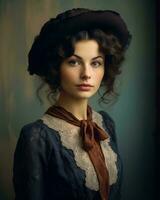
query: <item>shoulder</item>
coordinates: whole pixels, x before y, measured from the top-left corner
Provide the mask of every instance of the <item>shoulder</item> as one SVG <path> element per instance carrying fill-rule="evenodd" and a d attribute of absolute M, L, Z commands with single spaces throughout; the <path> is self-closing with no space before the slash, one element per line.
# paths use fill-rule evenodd
<path fill-rule="evenodd" d="M 57 134 L 57 131 L 51 128 L 46 124 L 44 122 L 41 118 L 33 122 L 26 124 L 21 128 L 17 143 L 17 146 L 20 142 L 20 145 L 26 147 L 34 149 L 33 148 L 41 147 L 49 149 L 58 148 L 60 145 L 60 141 L 59 134 Z"/>
<path fill-rule="evenodd" d="M 26 139 L 29 139 L 34 137 L 38 138 L 39 137 L 45 138 L 45 135 L 44 126 L 41 120 L 36 120 L 36 121 L 26 124 L 22 127 L 20 133 L 20 137 L 22 137 Z"/>
<path fill-rule="evenodd" d="M 39 158 L 39 156 L 43 157 L 44 161 L 45 159 L 49 160 L 50 155 L 52 151 L 53 147 L 52 147 L 56 140 L 51 140 L 51 138 L 49 136 L 49 131 L 45 125 L 43 124 L 42 120 L 39 119 L 35 121 L 27 124 L 22 127 L 18 138 L 15 150 L 15 159 L 19 159 L 19 157 L 23 157 L 27 159 L 32 159 Z"/>
<path fill-rule="evenodd" d="M 38 120 L 35 121 L 27 124 L 22 127 L 17 142 L 14 153 L 14 173 L 17 174 L 22 173 L 26 173 L 33 174 L 34 177 L 36 172 L 37 174 L 38 172 L 41 168 L 43 166 L 47 167 L 51 156 L 52 150 L 52 145 L 51 140 L 48 139 L 45 129 L 45 127 L 42 122 L 42 121 L 38 119 Z"/>
<path fill-rule="evenodd" d="M 36 121 L 26 124 L 21 128 L 19 136 L 17 143 L 23 143 L 23 146 L 29 146 L 31 147 L 44 145 L 42 146 L 51 146 L 51 142 L 52 144 L 55 140 L 56 141 L 56 134 L 54 134 L 54 130 L 49 129 L 49 127 L 45 125 L 41 119 L 37 119 Z"/>

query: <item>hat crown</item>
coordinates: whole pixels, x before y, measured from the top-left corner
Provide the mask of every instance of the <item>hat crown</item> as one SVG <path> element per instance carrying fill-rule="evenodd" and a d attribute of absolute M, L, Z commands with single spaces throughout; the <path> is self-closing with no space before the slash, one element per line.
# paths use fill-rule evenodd
<path fill-rule="evenodd" d="M 57 15 L 56 19 L 63 20 L 67 19 L 68 18 L 76 16 L 82 14 L 86 13 L 92 10 L 84 8 L 74 8 L 70 10 L 68 10 L 66 11 Z"/>

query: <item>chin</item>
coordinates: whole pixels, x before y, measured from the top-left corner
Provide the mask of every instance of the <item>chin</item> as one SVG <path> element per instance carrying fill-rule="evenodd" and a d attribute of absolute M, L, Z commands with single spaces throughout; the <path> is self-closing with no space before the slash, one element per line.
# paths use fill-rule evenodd
<path fill-rule="evenodd" d="M 88 99 L 92 97 L 95 93 L 87 93 L 89 94 L 85 93 L 87 94 L 83 93 L 81 94 L 75 94 L 74 97 L 76 97 L 78 99 Z"/>
<path fill-rule="evenodd" d="M 78 91 L 76 90 L 75 92 L 74 88 L 72 91 L 72 88 L 69 92 L 69 90 L 66 90 L 65 93 L 66 95 L 76 99 L 78 100 L 79 98 L 79 100 L 82 99 L 88 99 L 92 97 L 94 94 L 95 96 L 95 94 L 97 91 L 98 90 L 94 91 L 96 90 L 92 91 L 94 90 L 85 92 L 83 91 Z"/>

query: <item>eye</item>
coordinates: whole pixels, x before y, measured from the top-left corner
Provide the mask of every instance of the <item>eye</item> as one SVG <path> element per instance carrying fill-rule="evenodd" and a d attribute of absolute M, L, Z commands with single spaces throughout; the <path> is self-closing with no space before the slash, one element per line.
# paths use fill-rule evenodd
<path fill-rule="evenodd" d="M 103 63 L 99 61 L 96 61 L 92 62 L 92 64 L 94 67 L 98 67 L 103 65 Z"/>
<path fill-rule="evenodd" d="M 80 61 L 76 60 L 69 60 L 68 63 L 69 65 L 74 66 L 80 65 Z"/>

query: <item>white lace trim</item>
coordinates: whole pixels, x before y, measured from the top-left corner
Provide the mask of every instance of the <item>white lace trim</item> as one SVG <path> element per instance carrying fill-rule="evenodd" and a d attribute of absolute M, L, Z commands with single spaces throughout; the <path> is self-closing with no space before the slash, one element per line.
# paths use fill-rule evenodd
<path fill-rule="evenodd" d="M 77 166 L 84 170 L 86 174 L 85 181 L 85 185 L 92 190 L 98 191 L 99 189 L 99 185 L 96 173 L 93 165 L 89 157 L 87 152 L 82 148 L 82 141 L 79 133 L 80 131 L 80 127 L 78 127 L 67 122 L 63 120 L 47 114 L 44 114 L 41 119 L 42 119 L 44 124 L 45 124 L 49 127 L 55 130 L 59 133 L 62 144 L 62 145 L 68 149 L 71 149 L 74 153 Z M 111 148 L 109 144 L 110 139 L 108 138 L 100 143 L 105 159 L 105 161 L 109 174 L 109 181 L 110 185 L 111 185 L 116 182 L 117 178 L 117 168 L 116 166 L 117 156 L 113 150 Z M 93 110 L 92 111 L 92 117 L 94 122 L 95 122 L 104 130 L 103 126 L 102 125 L 102 116 L 98 113 Z"/>

